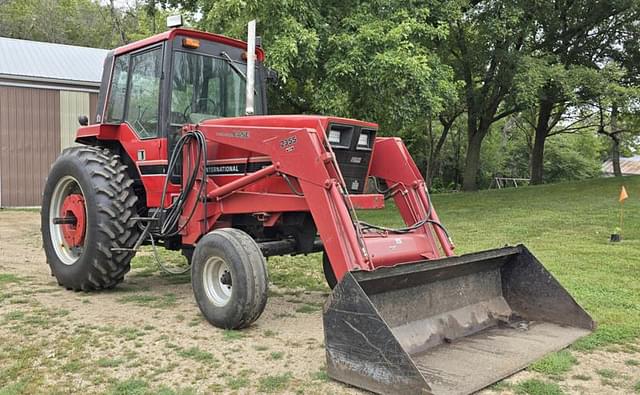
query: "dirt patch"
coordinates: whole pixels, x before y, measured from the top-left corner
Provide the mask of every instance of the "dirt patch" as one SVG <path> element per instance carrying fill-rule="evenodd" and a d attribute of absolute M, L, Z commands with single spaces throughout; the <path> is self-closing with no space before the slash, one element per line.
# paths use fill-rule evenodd
<path fill-rule="evenodd" d="M 78 392 L 93 393 L 146 386 L 153 391 L 164 389 L 199 393 L 226 392 L 253 393 L 257 391 L 285 393 L 334 393 L 355 394 L 361 391 L 328 380 L 324 371 L 325 357 L 320 307 L 327 293 L 273 290 L 264 314 L 254 326 L 240 332 L 219 330 L 205 322 L 194 301 L 188 277 L 173 278 L 134 268 L 123 284 L 112 291 L 93 293 L 71 292 L 59 287 L 46 264 L 41 244 L 38 212 L 2 211 L 0 216 L 0 295 L 0 387 L 15 384 L 14 392 Z"/>
<path fill-rule="evenodd" d="M 9 393 L 135 393 L 166 391 L 163 393 L 254 393 L 357 394 L 363 392 L 328 379 L 324 370 L 325 358 L 320 307 L 326 299 L 326 292 L 295 291 L 273 288 L 265 312 L 255 325 L 241 332 L 219 330 L 205 322 L 194 302 L 188 277 L 167 277 L 147 268 L 135 268 L 122 285 L 111 291 L 88 294 L 63 290 L 50 274 L 41 245 L 38 212 L 0 211 L 0 375 L 0 385 Z M 534 379 L 556 383 L 566 393 L 630 393 L 640 378 L 640 348 L 629 345 L 587 354 L 574 353 L 579 362 L 561 377 L 550 378 L 540 373 L 526 371 L 509 378 L 503 384 L 483 393 L 515 393 L 519 383 Z"/>
<path fill-rule="evenodd" d="M 616 395 L 640 393 L 640 347 L 632 344 L 613 346 L 608 349 L 587 353 L 571 351 L 578 361 L 571 369 L 559 376 L 525 370 L 510 377 L 494 387 L 480 392 L 480 394 L 520 394 L 525 393 L 545 395 L 544 390 L 535 390 L 525 391 L 525 389 L 538 388 L 551 388 L 557 386 L 563 393 L 572 394 L 607 394 Z M 538 383 L 543 383 L 549 385 L 544 387 Z M 526 385 L 531 382 L 537 385 Z"/>

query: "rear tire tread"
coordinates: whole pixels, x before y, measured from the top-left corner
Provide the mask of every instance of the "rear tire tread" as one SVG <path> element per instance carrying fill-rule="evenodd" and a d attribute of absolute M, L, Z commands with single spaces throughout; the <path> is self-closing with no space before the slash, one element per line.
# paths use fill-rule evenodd
<path fill-rule="evenodd" d="M 95 227 L 97 227 L 95 248 L 84 248 L 83 254 L 93 253 L 85 270 L 70 280 L 57 278 L 63 287 L 77 291 L 88 291 L 112 288 L 124 280 L 124 275 L 130 270 L 130 262 L 136 252 L 131 251 L 113 251 L 112 248 L 132 248 L 139 236 L 136 221 L 131 219 L 136 216 L 136 206 L 138 199 L 131 188 L 133 182 L 126 172 L 127 167 L 120 162 L 120 157 L 107 149 L 99 147 L 83 147 L 71 147 L 63 151 L 59 160 L 67 160 L 71 157 L 80 162 L 91 177 L 90 193 L 94 193 L 97 204 Z M 48 224 L 49 218 L 45 218 L 43 209 L 43 228 Z M 55 275 L 56 269 L 49 258 L 49 263 Z"/>

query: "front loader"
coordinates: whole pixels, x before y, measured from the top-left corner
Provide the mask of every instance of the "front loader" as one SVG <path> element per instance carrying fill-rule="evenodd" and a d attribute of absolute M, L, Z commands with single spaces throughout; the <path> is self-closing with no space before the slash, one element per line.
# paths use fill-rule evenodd
<path fill-rule="evenodd" d="M 303 115 L 268 116 L 265 85 L 274 74 L 263 66 L 264 53 L 256 41 L 252 23 L 248 43 L 218 35 L 178 27 L 110 52 L 106 58 L 96 117 L 90 126 L 83 118 L 75 141 L 81 145 L 65 150 L 52 166 L 43 194 L 42 231 L 46 258 L 59 284 L 74 291 L 89 291 L 112 288 L 122 281 L 138 248 L 145 243 L 183 252 L 190 265 L 193 293 L 203 316 L 216 327 L 241 329 L 257 320 L 266 306 L 268 283 L 266 256 L 322 252 L 324 273 L 333 291 L 326 303 L 323 314 L 328 376 L 377 393 L 471 393 L 515 372 L 549 352 L 558 350 L 594 330 L 592 319 L 524 246 L 508 247 L 455 257 L 453 243 L 433 207 L 424 181 L 404 144 L 399 138 L 377 136 L 377 124 L 335 117 Z M 405 223 L 398 229 L 359 221 L 358 210 L 383 209 L 390 198 Z"/>

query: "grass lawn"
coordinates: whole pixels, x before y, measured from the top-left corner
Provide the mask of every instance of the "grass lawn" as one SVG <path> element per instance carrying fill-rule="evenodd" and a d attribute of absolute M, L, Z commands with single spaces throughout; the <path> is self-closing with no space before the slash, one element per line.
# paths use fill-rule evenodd
<path fill-rule="evenodd" d="M 176 276 L 160 274 L 149 247 L 139 252 L 132 262 L 133 269 L 124 283 L 114 290 L 91 295 L 65 291 L 55 283 L 44 266 L 37 213 L 5 213 L 0 218 L 0 236 L 7 246 L 0 255 L 0 372 L 0 395 L 42 393 L 182 394 L 201 393 L 352 393 L 356 391 L 327 379 L 321 320 L 322 305 L 329 291 L 322 274 L 321 255 L 269 258 L 270 304 L 258 324 L 243 331 L 221 331 L 207 326 L 192 300 L 189 273 Z M 506 392 L 512 394 L 539 395 L 597 393 L 640 393 L 640 274 L 640 177 L 620 179 L 605 179 L 514 189 L 433 195 L 434 205 L 457 245 L 458 254 L 524 243 L 598 322 L 598 330 L 565 350 L 549 355 L 529 367 L 526 371 L 495 384 L 484 393 Z M 629 191 L 622 243 L 609 243 L 609 235 L 618 224 L 619 206 L 617 199 L 622 180 Z M 361 219 L 387 226 L 401 225 L 392 204 L 384 210 L 361 212 Z M 161 259 L 177 266 L 187 263 L 179 253 L 160 250 Z"/>
<path fill-rule="evenodd" d="M 522 243 L 526 245 L 569 291 L 598 323 L 597 332 L 573 345 L 573 349 L 588 350 L 607 344 L 625 342 L 640 336 L 640 177 L 627 177 L 622 180 L 605 179 L 471 193 L 457 193 L 432 195 L 433 203 L 457 246 L 456 252 L 460 254 Z M 273 282 L 281 286 L 326 289 L 321 271 L 320 257 L 316 254 L 310 258 L 294 257 L 270 258 L 270 275 Z M 618 193 L 623 182 L 631 196 L 625 203 L 625 220 L 622 243 L 609 243 L 609 235 L 618 226 L 619 214 Z M 385 210 L 364 212 L 359 216 L 369 222 L 385 225 L 399 225 L 392 205 Z"/>

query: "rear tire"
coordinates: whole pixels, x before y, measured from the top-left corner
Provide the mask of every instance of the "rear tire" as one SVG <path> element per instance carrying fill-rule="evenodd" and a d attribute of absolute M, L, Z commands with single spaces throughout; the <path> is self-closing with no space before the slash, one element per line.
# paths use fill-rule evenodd
<path fill-rule="evenodd" d="M 192 287 L 196 301 L 204 317 L 214 326 L 226 329 L 239 329 L 247 327 L 260 317 L 266 305 L 268 290 L 268 276 L 265 259 L 258 245 L 253 238 L 241 230 L 229 228 L 215 230 L 202 237 L 197 244 L 193 255 L 191 267 L 192 273 Z"/>
<path fill-rule="evenodd" d="M 132 248 L 139 236 L 139 231 L 135 220 L 137 197 L 132 187 L 133 182 L 126 173 L 126 167 L 120 160 L 119 156 L 106 149 L 88 146 L 65 149 L 52 166 L 45 185 L 41 214 L 41 228 L 45 253 L 52 272 L 61 286 L 77 291 L 88 291 L 113 287 L 123 281 L 125 275 L 130 269 L 130 262 L 135 253 L 131 251 L 113 251 L 118 248 Z M 63 234 L 62 225 L 53 224 L 54 218 L 63 216 L 61 202 L 70 196 L 80 197 L 82 202 L 81 207 L 76 213 L 82 218 L 84 232 L 80 242 L 75 242 L 72 246 Z"/>

